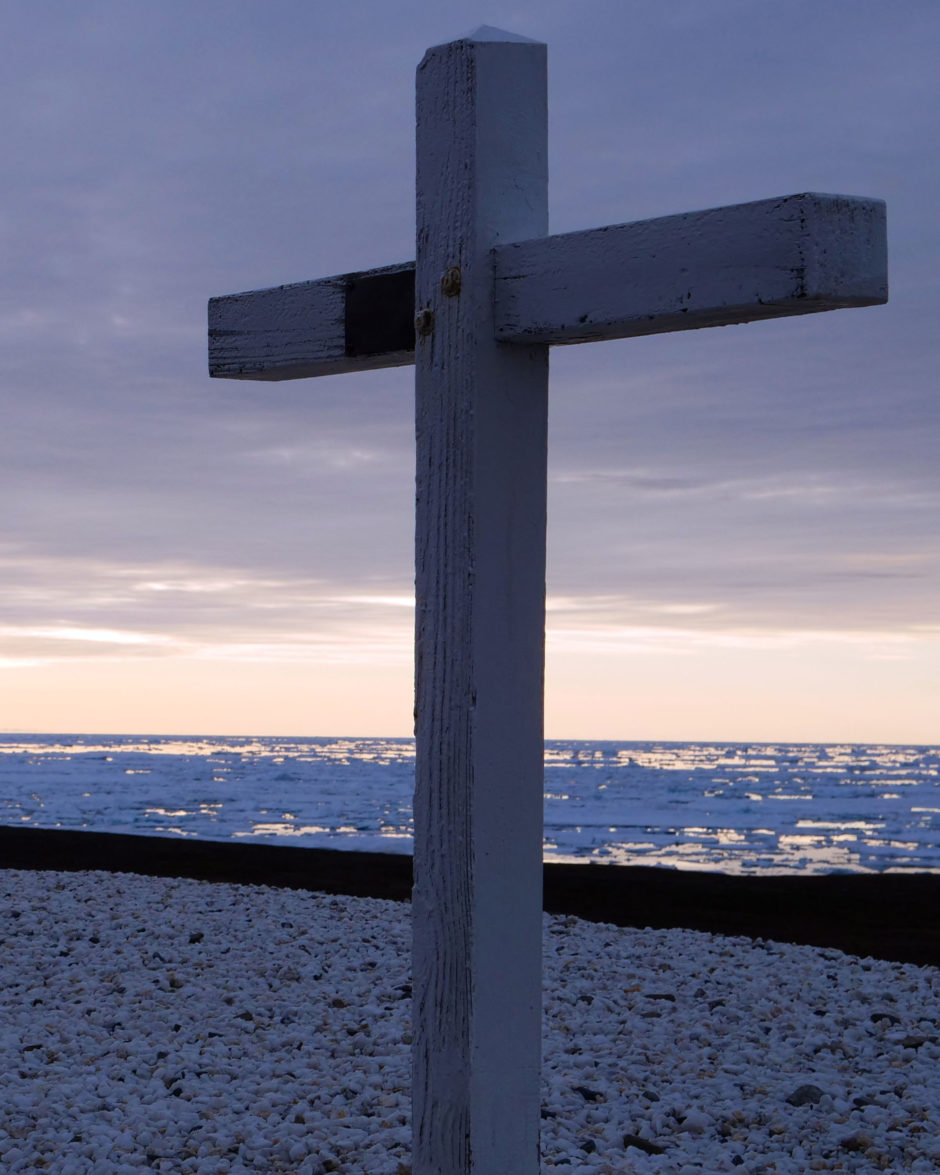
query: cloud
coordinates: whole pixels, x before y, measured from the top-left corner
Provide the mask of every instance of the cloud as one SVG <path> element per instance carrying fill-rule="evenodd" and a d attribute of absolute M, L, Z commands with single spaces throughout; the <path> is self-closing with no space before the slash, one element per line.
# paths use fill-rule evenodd
<path fill-rule="evenodd" d="M 141 646 L 164 646 L 171 643 L 171 638 L 160 635 L 115 629 L 107 629 L 65 625 L 59 626 L 36 627 L 8 625 L 0 627 L 0 640 L 31 640 L 61 642 L 89 642 L 95 644 Z"/>
<path fill-rule="evenodd" d="M 204 304 L 210 295 L 407 260 L 414 252 L 413 76 L 424 48 L 474 24 L 473 6 L 458 0 L 394 11 L 377 3 L 327 7 L 278 0 L 261 7 L 170 1 L 156 6 L 106 1 L 49 12 L 19 3 L 2 8 L 5 193 L 0 222 L 5 277 L 0 285 L 0 626 L 0 654 L 15 664 L 50 655 L 269 658 L 408 655 L 414 520 L 413 374 L 408 369 L 281 384 L 208 380 Z M 508 10 L 503 22 L 550 42 L 552 230 L 562 231 L 816 188 L 888 197 L 892 301 L 885 307 L 563 349 L 552 352 L 548 584 L 554 623 L 623 648 L 801 632 L 872 633 L 873 641 L 935 631 L 940 573 L 936 306 L 940 240 L 933 199 L 938 183 L 937 5 L 816 5 L 759 6 L 745 0 L 597 2 L 588 21 L 558 0 Z M 136 634 L 153 640 L 76 640 L 63 632 Z"/>

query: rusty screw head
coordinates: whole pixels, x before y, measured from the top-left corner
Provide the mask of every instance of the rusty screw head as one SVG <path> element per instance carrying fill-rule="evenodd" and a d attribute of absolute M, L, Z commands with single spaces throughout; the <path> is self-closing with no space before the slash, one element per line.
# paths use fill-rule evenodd
<path fill-rule="evenodd" d="M 459 295 L 461 288 L 461 271 L 459 266 L 451 266 L 445 272 L 441 280 L 441 290 L 443 295 L 449 297 L 454 297 Z"/>
<path fill-rule="evenodd" d="M 418 312 L 415 318 L 415 327 L 416 335 L 426 337 L 432 333 L 434 325 L 434 316 L 433 311 L 429 308 L 425 307 Z"/>

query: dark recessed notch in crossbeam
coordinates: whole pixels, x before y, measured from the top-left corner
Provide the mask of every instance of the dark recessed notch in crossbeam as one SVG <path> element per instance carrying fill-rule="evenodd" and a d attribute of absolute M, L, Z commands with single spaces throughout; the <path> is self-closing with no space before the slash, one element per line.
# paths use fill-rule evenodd
<path fill-rule="evenodd" d="M 505 342 L 565 344 L 709 327 L 836 309 L 881 304 L 887 300 L 886 214 L 884 201 L 809 193 L 535 239 L 496 248 L 494 258 L 494 317 L 496 337 Z M 384 268 L 212 299 L 209 304 L 209 371 L 214 377 L 279 380 L 404 365 L 414 362 L 414 263 L 404 263 Z"/>
<path fill-rule="evenodd" d="M 410 263 L 384 270 L 348 275 L 345 280 L 345 351 L 347 359 L 354 361 L 368 360 L 376 356 L 403 356 L 402 364 L 413 362 L 415 345 L 415 264 Z"/>

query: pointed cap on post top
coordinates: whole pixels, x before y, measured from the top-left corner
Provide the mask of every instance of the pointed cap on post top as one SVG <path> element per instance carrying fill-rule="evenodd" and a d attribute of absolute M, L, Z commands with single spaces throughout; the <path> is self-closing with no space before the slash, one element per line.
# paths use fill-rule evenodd
<path fill-rule="evenodd" d="M 474 30 L 460 39 L 476 42 L 503 42 L 538 43 L 535 39 L 484 24 L 479 26 Z"/>
<path fill-rule="evenodd" d="M 486 24 L 479 26 L 472 31 L 451 41 L 432 46 L 431 49 L 442 48 L 446 45 L 464 42 L 481 43 L 506 42 L 512 43 L 541 44 L 536 40 Z"/>

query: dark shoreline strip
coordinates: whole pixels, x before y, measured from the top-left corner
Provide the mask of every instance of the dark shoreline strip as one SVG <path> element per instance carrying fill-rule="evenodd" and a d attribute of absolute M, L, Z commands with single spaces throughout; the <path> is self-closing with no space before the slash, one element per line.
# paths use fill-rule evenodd
<path fill-rule="evenodd" d="M 912 873 L 793 876 L 734 876 L 651 867 L 546 863 L 544 870 L 544 910 L 624 926 L 689 929 L 835 948 L 859 956 L 940 966 L 940 874 Z M 364 852 L 0 825 L 0 867 L 45 870 L 98 870 L 292 888 L 334 894 L 405 900 L 411 897 L 411 856 Z"/>

